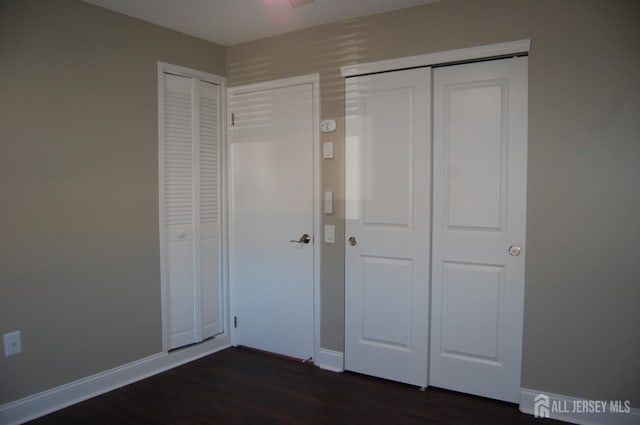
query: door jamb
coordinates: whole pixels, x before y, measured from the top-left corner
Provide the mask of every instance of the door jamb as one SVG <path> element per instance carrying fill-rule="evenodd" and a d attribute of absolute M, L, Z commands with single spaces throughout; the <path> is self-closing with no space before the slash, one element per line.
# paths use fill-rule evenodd
<path fill-rule="evenodd" d="M 313 165 L 313 304 L 313 360 L 317 362 L 320 349 L 320 292 L 321 228 L 321 181 L 320 136 L 319 132 L 320 112 L 320 78 L 319 73 L 310 74 L 236 86 L 227 88 L 227 105 L 230 105 L 231 96 L 240 92 L 281 88 L 310 83 L 312 84 L 312 94 L 313 122 L 312 127 L 313 139 L 312 143 L 313 155 L 312 159 Z M 233 286 L 228 275 L 230 312 L 229 317 L 231 344 L 237 346 L 236 334 L 231 319 L 236 309 L 237 302 Z M 227 133 L 226 148 L 226 163 L 230 166 L 231 162 L 229 146 L 232 142 L 233 136 L 231 130 Z M 227 123 L 231 123 L 231 109 L 227 107 Z M 229 178 L 226 183 L 226 191 L 230 196 L 231 190 Z M 234 242 L 228 239 L 229 253 Z M 234 207 L 228 204 L 228 210 Z"/>

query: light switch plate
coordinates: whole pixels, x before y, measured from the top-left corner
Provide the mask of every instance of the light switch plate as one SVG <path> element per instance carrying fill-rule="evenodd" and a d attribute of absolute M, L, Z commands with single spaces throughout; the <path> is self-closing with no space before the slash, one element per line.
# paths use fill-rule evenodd
<path fill-rule="evenodd" d="M 325 191 L 325 199 L 324 210 L 325 214 L 333 214 L 333 192 L 329 191 Z"/>
<path fill-rule="evenodd" d="M 331 244 L 335 243 L 335 225 L 325 225 L 325 243 L 331 243 Z"/>
<path fill-rule="evenodd" d="M 333 142 L 327 142 L 323 143 L 323 158 L 326 159 L 330 159 L 334 158 L 333 147 Z"/>

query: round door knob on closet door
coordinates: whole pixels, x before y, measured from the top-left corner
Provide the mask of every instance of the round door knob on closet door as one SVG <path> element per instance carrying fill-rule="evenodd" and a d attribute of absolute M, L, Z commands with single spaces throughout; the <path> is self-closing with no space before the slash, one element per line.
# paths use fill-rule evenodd
<path fill-rule="evenodd" d="M 354 236 L 350 236 L 352 237 L 349 237 L 348 242 L 350 246 L 355 246 L 357 245 L 357 241 L 355 237 Z"/>
<path fill-rule="evenodd" d="M 517 245 L 511 245 L 508 250 L 509 254 L 514 257 L 519 255 L 521 251 L 521 247 Z"/>

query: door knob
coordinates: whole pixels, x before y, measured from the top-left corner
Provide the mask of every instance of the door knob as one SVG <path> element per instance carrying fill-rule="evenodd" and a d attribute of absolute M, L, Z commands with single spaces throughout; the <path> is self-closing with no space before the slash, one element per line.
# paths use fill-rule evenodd
<path fill-rule="evenodd" d="M 357 243 L 357 241 L 355 237 L 351 236 L 350 238 L 349 236 L 348 242 L 350 246 L 355 246 Z"/>
<path fill-rule="evenodd" d="M 305 233 L 297 240 L 291 240 L 288 242 L 293 242 L 303 244 L 308 244 L 310 241 L 310 237 L 309 235 Z"/>
<path fill-rule="evenodd" d="M 509 254 L 514 257 L 519 255 L 521 251 L 521 247 L 517 245 L 511 245 L 508 250 Z"/>

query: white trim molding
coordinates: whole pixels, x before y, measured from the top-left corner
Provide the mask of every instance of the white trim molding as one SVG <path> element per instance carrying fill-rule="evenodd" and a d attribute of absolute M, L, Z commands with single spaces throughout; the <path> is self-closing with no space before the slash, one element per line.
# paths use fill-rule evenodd
<path fill-rule="evenodd" d="M 349 77 L 401 69 L 429 66 L 441 64 L 458 62 L 520 54 L 525 54 L 529 52 L 531 43 L 529 39 L 500 43 L 425 54 L 401 58 L 378 61 L 340 67 L 342 77 Z"/>
<path fill-rule="evenodd" d="M 547 396 L 542 402 L 546 406 L 549 418 L 581 425 L 636 425 L 640 423 L 640 408 L 630 408 L 626 400 L 589 400 L 546 392 L 522 388 L 521 393 L 520 411 L 534 416 L 536 401 L 536 397 Z"/>
<path fill-rule="evenodd" d="M 341 352 L 320 348 L 318 354 L 317 359 L 315 363 L 321 369 L 330 371 L 335 372 L 344 372 L 344 366 L 343 353 Z"/>
<path fill-rule="evenodd" d="M 0 425 L 11 425 L 23 423 L 121 387 L 157 374 L 222 350 L 230 346 L 223 341 L 215 339 L 169 353 L 158 353 L 112 369 L 105 371 L 5 404 L 0 405 Z"/>
<path fill-rule="evenodd" d="M 320 272 L 322 244 L 320 244 L 322 232 L 322 211 L 323 205 L 321 184 L 321 165 L 320 134 L 320 119 L 321 115 L 320 98 L 320 74 L 316 73 L 307 77 L 313 84 L 313 174 L 313 188 L 314 192 L 313 196 L 314 202 L 313 208 L 314 254 L 313 277 L 314 282 L 313 286 L 314 298 L 314 356 L 319 356 L 321 350 L 320 341 L 320 325 L 321 321 L 320 308 L 321 293 L 320 288 L 321 283 Z"/>

